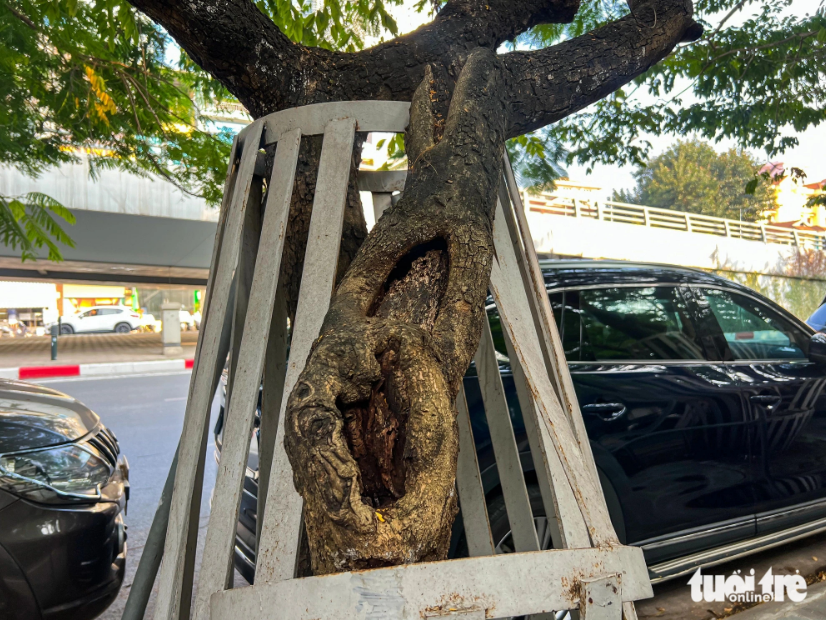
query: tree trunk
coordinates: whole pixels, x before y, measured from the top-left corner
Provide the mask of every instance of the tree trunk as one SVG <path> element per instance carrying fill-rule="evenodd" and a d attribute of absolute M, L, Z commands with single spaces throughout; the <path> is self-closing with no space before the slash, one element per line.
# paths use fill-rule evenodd
<path fill-rule="evenodd" d="M 410 170 L 403 198 L 380 218 L 340 283 L 310 357 L 288 401 L 285 440 L 296 487 L 305 499 L 305 524 L 308 532 L 313 572 L 319 574 L 445 558 L 457 505 L 455 482 L 458 441 L 454 402 L 463 376 L 478 345 L 493 252 L 492 225 L 505 139 L 502 63 L 491 51 L 480 49 L 469 56 L 455 88 L 441 142 L 433 144 L 438 120 L 431 105 L 432 73 L 428 70 L 413 98 L 407 144 Z"/>
<path fill-rule="evenodd" d="M 305 499 L 305 516 L 314 573 L 323 573 L 444 558 L 456 509 L 455 479 L 458 442 L 453 404 L 464 372 L 477 348 L 492 257 L 491 229 L 505 139 L 548 125 L 586 107 L 628 83 L 669 54 L 678 42 L 698 39 L 703 29 L 692 19 L 692 0 L 627 0 L 632 12 L 592 31 L 544 49 L 493 54 L 504 43 L 540 24 L 570 22 L 579 7 L 579 0 L 448 0 L 432 22 L 406 35 L 359 52 L 345 53 L 293 44 L 250 0 L 129 0 L 162 25 L 200 66 L 220 80 L 256 118 L 279 110 L 326 101 L 379 100 L 413 101 L 407 140 L 409 174 L 404 198 L 381 218 L 367 239 L 353 173 L 350 182 L 338 274 L 344 273 L 306 367 L 288 400 L 285 440 L 296 487 Z M 303 140 L 282 271 L 292 318 L 296 303 L 320 149 L 320 138 Z"/>

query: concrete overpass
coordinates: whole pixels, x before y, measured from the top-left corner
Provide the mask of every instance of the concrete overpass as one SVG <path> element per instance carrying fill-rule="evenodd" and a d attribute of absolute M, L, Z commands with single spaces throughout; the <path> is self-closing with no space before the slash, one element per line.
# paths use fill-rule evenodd
<path fill-rule="evenodd" d="M 56 264 L 43 260 L 21 263 L 16 252 L 0 245 L 0 278 L 27 280 L 92 281 L 125 284 L 157 284 L 201 286 L 206 283 L 218 212 L 162 180 L 143 178 L 116 170 L 101 170 L 98 180 L 91 180 L 85 155 L 79 162 L 51 169 L 35 180 L 6 167 L 0 167 L 0 193 L 15 196 L 34 190 L 51 195 L 72 210 L 78 223 L 67 229 L 78 247 L 63 249 L 65 262 Z M 791 266 L 801 264 L 800 257 L 824 254 L 826 235 L 612 202 L 584 201 L 549 196 L 524 194 L 523 198 L 538 252 L 549 255 L 661 262 L 741 274 L 795 277 L 826 283 L 824 268 L 808 273 L 791 273 Z M 374 206 L 379 211 L 390 203 L 390 192 L 402 189 L 405 172 L 363 173 L 360 182 L 368 225 L 374 220 Z"/>
<path fill-rule="evenodd" d="M 770 225 L 739 221 L 609 201 L 584 201 L 523 193 L 522 197 L 537 251 L 544 254 L 571 257 L 614 259 L 672 264 L 733 273 L 786 277 L 798 277 L 826 281 L 826 254 L 821 263 L 817 257 L 826 250 L 826 234 Z M 810 262 L 820 263 L 821 269 L 805 269 Z"/>
<path fill-rule="evenodd" d="M 0 194 L 14 196 L 34 191 L 48 194 L 72 210 L 77 219 L 76 225 L 64 227 L 76 243 L 76 248 L 61 248 L 65 261 L 57 264 L 44 260 L 21 262 L 17 252 L 0 244 L 0 277 L 27 280 L 91 281 L 136 284 L 202 285 L 206 283 L 219 209 L 208 207 L 204 201 L 185 194 L 166 181 L 141 177 L 118 170 L 101 170 L 97 181 L 90 178 L 88 157 L 81 155 L 80 162 L 50 169 L 35 180 L 5 166 L 0 168 Z"/>

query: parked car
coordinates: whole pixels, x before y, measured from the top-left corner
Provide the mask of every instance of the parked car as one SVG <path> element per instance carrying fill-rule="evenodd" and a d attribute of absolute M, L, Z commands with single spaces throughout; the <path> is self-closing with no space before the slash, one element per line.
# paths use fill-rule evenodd
<path fill-rule="evenodd" d="M 60 334 L 104 332 L 128 333 L 139 328 L 141 324 L 141 318 L 139 314 L 128 307 L 122 306 L 97 306 L 79 312 L 73 315 L 61 317 Z"/>
<path fill-rule="evenodd" d="M 612 520 L 622 542 L 642 547 L 653 582 L 675 577 L 734 556 L 743 555 L 826 529 L 826 354 L 826 338 L 769 300 L 747 288 L 698 270 L 621 262 L 577 260 L 543 262 L 543 273 Z M 464 383 L 496 550 L 508 553 L 513 546 L 475 369 L 471 366 Z M 544 528 L 546 521 L 496 308 L 491 299 L 487 308 L 507 399 L 537 527 Z M 257 444 L 254 436 L 235 541 L 235 565 L 248 581 L 254 578 L 257 481 Z M 456 519 L 451 554 L 455 557 L 463 554 L 462 521 Z M 222 411 L 215 429 L 216 451 L 220 456 L 223 422 Z"/>
<path fill-rule="evenodd" d="M 0 618 L 7 620 L 84 620 L 96 617 L 116 598 L 123 580 L 127 545 L 123 517 L 127 506 L 129 469 L 113 433 L 104 426 L 97 415 L 75 399 L 52 389 L 17 381 L 0 379 Z"/>
<path fill-rule="evenodd" d="M 806 323 L 815 330 L 821 332 L 826 332 L 826 303 L 824 303 L 807 319 Z"/>

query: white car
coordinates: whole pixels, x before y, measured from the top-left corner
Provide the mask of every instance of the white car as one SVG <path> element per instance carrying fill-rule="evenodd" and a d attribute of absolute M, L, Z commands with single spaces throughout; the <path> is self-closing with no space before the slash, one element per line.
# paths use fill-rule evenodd
<path fill-rule="evenodd" d="M 181 309 L 179 313 L 179 318 L 181 325 L 182 331 L 194 330 L 196 327 L 195 321 L 192 315 L 186 310 Z"/>
<path fill-rule="evenodd" d="M 60 334 L 100 332 L 128 333 L 138 328 L 141 324 L 141 319 L 139 314 L 128 307 L 122 306 L 100 306 L 86 309 L 73 315 L 61 318 Z"/>

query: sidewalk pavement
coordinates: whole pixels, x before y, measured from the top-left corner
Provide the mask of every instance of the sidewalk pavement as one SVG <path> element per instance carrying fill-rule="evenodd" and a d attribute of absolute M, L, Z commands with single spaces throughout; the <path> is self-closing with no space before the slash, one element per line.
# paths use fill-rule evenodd
<path fill-rule="evenodd" d="M 765 603 L 739 612 L 736 606 L 729 602 L 692 602 L 690 588 L 687 583 L 692 575 L 688 574 L 673 580 L 654 585 L 654 598 L 639 601 L 636 605 L 639 620 L 713 620 L 729 617 L 733 620 L 776 620 L 774 615 L 760 616 L 766 610 L 779 609 L 784 603 Z M 771 567 L 774 575 L 799 573 L 807 578 L 826 570 L 826 533 L 821 533 L 771 549 L 703 570 L 703 574 L 731 575 L 736 569 L 747 575 L 752 568 L 760 578 Z M 801 603 L 785 603 L 788 610 L 799 615 L 775 616 L 785 620 L 813 619 L 826 620 L 826 599 L 822 598 L 814 616 L 807 616 L 800 612 L 808 604 L 816 605 L 813 601 L 816 593 L 823 589 L 823 584 L 815 583 L 808 587 L 808 598 Z"/>
<path fill-rule="evenodd" d="M 806 598 L 801 602 L 796 603 L 787 601 L 783 602 L 767 602 L 734 615 L 734 620 L 823 620 L 826 616 L 826 582 L 819 582 L 808 586 Z"/>
<path fill-rule="evenodd" d="M 191 367 L 191 361 L 194 355 L 198 332 L 182 332 L 182 354 L 175 356 L 164 356 L 160 333 L 96 334 L 65 335 L 58 338 L 58 353 L 56 361 L 51 360 L 51 340 L 49 336 L 0 339 L 0 377 L 26 379 L 62 376 L 132 374 L 181 370 Z"/>

